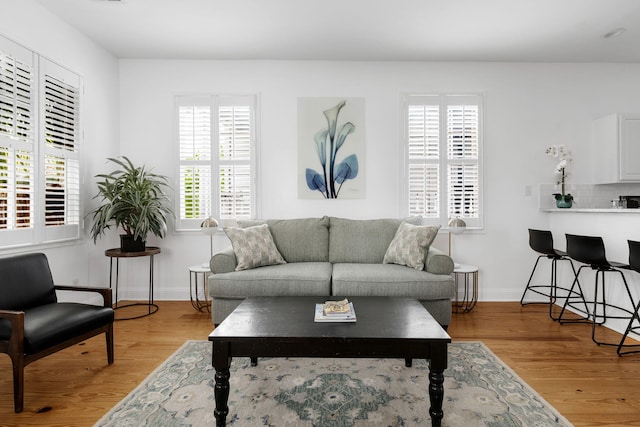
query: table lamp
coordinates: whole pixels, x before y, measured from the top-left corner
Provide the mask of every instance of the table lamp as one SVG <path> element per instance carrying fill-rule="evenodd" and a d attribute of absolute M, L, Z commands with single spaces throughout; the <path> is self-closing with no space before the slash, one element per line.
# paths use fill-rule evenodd
<path fill-rule="evenodd" d="M 217 231 L 219 224 L 217 220 L 211 217 L 207 217 L 201 224 L 201 232 L 210 236 L 210 259 L 213 255 L 213 236 Z M 207 263 L 203 263 L 203 267 L 208 267 L 210 262 L 205 262 Z"/>
<path fill-rule="evenodd" d="M 466 223 L 462 219 L 458 217 L 454 217 L 448 222 L 449 238 L 449 243 L 448 247 L 449 251 L 449 256 L 451 256 L 451 234 L 463 234 L 466 229 Z"/>

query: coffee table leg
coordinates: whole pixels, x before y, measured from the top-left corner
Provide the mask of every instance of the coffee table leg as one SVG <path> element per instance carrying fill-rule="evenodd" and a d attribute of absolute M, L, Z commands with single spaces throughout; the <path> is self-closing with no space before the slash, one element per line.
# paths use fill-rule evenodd
<path fill-rule="evenodd" d="M 214 389 L 215 403 L 214 415 L 216 420 L 216 426 L 226 426 L 226 418 L 228 413 L 229 382 L 230 374 L 229 365 L 225 368 L 215 367 L 215 385 Z"/>
<path fill-rule="evenodd" d="M 444 393 L 444 389 L 443 385 L 444 381 L 444 370 L 440 369 L 430 369 L 429 376 L 429 394 L 431 406 L 429 410 L 432 422 L 432 426 L 437 427 L 441 426 L 441 424 L 443 417 L 443 409 L 442 409 Z"/>
<path fill-rule="evenodd" d="M 218 342 L 212 341 L 212 365 L 215 370 L 215 380 L 214 393 L 215 403 L 214 416 L 216 420 L 216 426 L 226 426 L 226 418 L 229 411 L 228 404 L 228 400 L 230 388 L 230 369 L 231 359 L 229 356 L 229 344 L 224 342 Z"/>

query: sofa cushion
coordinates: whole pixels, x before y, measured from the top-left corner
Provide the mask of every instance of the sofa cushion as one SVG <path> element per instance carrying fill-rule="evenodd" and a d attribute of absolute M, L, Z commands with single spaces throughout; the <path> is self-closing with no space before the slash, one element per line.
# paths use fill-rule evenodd
<path fill-rule="evenodd" d="M 454 279 L 449 275 L 438 275 L 394 264 L 373 264 L 339 263 L 333 265 L 332 282 L 332 294 L 340 297 L 359 296 L 394 296 L 411 297 L 420 300 L 450 299 L 454 297 Z"/>
<path fill-rule="evenodd" d="M 312 262 L 308 263 L 290 263 L 265 267 L 256 269 L 211 275 L 209 279 L 209 287 L 210 295 L 215 298 L 245 298 L 249 296 L 312 296 L 316 295 L 328 296 L 331 292 L 331 283 L 332 265 L 327 262 Z"/>
<path fill-rule="evenodd" d="M 333 263 L 382 263 L 386 252 L 397 231 L 399 225 L 404 221 L 400 219 L 388 219 L 356 220 L 331 217 L 330 222 L 329 251 L 329 261 Z M 421 217 L 412 217 L 404 220 L 406 222 L 417 225 L 421 224 Z"/>
<path fill-rule="evenodd" d="M 238 225 L 242 227 L 254 226 L 261 224 L 268 224 L 276 246 L 284 258 L 288 262 L 327 262 L 329 259 L 329 218 L 325 216 L 321 218 L 254 220 L 238 220 Z"/>
<path fill-rule="evenodd" d="M 419 270 L 423 270 L 425 265 L 425 258 L 431 244 L 437 235 L 440 226 L 419 226 L 402 222 L 398 228 L 397 231 L 384 256 L 383 263 L 388 264 L 399 264 Z"/>
<path fill-rule="evenodd" d="M 245 228 L 238 228 L 226 227 L 224 230 L 230 240 L 237 259 L 236 271 L 277 264 L 282 264 L 286 262 L 282 257 L 275 244 L 267 224 L 257 226 Z"/>

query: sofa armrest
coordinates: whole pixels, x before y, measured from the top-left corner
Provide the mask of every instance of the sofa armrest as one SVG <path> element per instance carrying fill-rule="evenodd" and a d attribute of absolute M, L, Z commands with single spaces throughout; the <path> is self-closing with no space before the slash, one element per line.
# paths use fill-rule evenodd
<path fill-rule="evenodd" d="M 106 307 L 112 307 L 112 288 L 100 287 L 95 288 L 93 287 L 81 287 L 61 285 L 54 285 L 55 290 L 66 291 L 92 292 L 98 293 L 102 295 L 104 303 L 103 306 Z"/>
<path fill-rule="evenodd" d="M 434 247 L 430 247 L 426 257 L 424 270 L 431 273 L 436 274 L 443 274 L 447 275 L 452 274 L 454 267 L 454 263 L 451 257 L 442 251 Z"/>
<path fill-rule="evenodd" d="M 211 258 L 210 263 L 210 269 L 213 274 L 218 274 L 231 272 L 235 271 L 237 264 L 237 260 L 234 252 L 232 247 L 229 247 L 216 254 Z"/>

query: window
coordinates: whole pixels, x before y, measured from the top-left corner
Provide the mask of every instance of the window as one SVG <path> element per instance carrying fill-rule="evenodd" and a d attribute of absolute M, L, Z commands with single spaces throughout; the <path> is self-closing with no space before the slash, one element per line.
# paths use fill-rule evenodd
<path fill-rule="evenodd" d="M 80 131 L 79 109 L 80 97 L 80 77 L 45 58 L 5 38 L 0 37 L 0 242 L 1 248 L 79 238 L 80 228 L 80 166 L 79 153 Z"/>
<path fill-rule="evenodd" d="M 255 188 L 254 183 L 255 169 L 256 101 L 254 96 L 178 96 L 177 101 L 177 118 L 179 157 L 179 205 L 176 210 L 179 214 L 177 229 L 198 229 L 203 219 L 209 216 L 219 219 L 251 218 L 255 213 Z"/>
<path fill-rule="evenodd" d="M 44 187 L 44 241 L 50 241 L 78 237 L 80 218 L 80 197 L 79 122 L 79 77 L 46 60 L 42 67 L 42 77 L 41 81 L 43 98 L 41 105 L 43 143 L 40 147 L 44 153 L 40 156 L 43 167 L 41 180 Z"/>
<path fill-rule="evenodd" d="M 427 223 L 446 226 L 450 218 L 458 217 L 463 219 L 469 228 L 483 228 L 483 219 L 481 202 L 482 190 L 482 167 L 481 160 L 482 138 L 482 99 L 480 95 L 406 95 L 404 101 L 404 113 L 406 176 L 404 193 L 406 210 L 409 215 L 422 215 Z"/>

